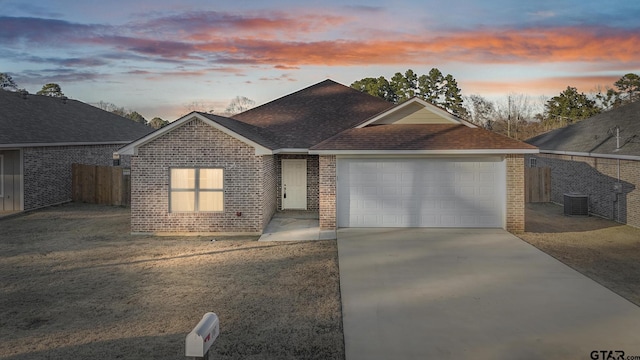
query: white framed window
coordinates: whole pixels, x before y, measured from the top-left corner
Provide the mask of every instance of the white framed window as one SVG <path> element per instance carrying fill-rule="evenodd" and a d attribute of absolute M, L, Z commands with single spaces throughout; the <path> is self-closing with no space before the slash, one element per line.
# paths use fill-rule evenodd
<path fill-rule="evenodd" d="M 532 168 L 536 167 L 537 165 L 537 158 L 535 157 L 530 157 L 529 160 L 529 167 Z"/>
<path fill-rule="evenodd" d="M 224 171 L 220 168 L 170 168 L 169 212 L 220 212 L 224 211 Z"/>
<path fill-rule="evenodd" d="M 4 172 L 3 156 L 5 155 L 0 154 L 0 198 L 4 197 L 3 196 L 4 184 L 4 175 L 3 170 Z"/>

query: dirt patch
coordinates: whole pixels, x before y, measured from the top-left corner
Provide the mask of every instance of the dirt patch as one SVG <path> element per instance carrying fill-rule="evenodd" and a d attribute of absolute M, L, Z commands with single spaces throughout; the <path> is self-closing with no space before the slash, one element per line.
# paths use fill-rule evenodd
<path fill-rule="evenodd" d="M 336 241 L 324 241 L 284 243 L 266 243 L 242 239 L 211 241 L 211 237 L 158 237 L 129 235 L 129 210 L 122 208 L 83 204 L 68 204 L 12 218 L 0 219 L 0 337 L 0 359 L 92 358 L 115 359 L 184 359 L 184 338 L 207 311 L 218 313 L 221 324 L 221 334 L 213 348 L 213 359 L 299 358 L 314 359 L 343 359 L 344 353 Z"/>
<path fill-rule="evenodd" d="M 517 236 L 603 285 L 632 302 L 640 306 L 640 229 L 635 228 L 597 217 L 563 216 L 563 207 L 553 204 L 527 204 L 526 213 L 526 232 Z"/>

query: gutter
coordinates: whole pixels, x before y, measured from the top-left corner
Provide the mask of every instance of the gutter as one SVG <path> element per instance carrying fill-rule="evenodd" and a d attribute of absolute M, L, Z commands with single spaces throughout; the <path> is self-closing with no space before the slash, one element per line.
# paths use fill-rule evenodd
<path fill-rule="evenodd" d="M 605 158 L 623 160 L 631 160 L 640 161 L 640 156 L 632 155 L 624 155 L 606 154 L 578 152 L 568 151 L 546 150 L 540 149 L 540 153 L 552 154 L 574 156 L 590 157 L 599 158 Z"/>

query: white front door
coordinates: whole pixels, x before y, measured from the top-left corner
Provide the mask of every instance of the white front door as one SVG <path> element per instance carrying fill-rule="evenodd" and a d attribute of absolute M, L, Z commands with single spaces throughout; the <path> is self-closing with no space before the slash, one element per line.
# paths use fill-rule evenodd
<path fill-rule="evenodd" d="M 307 163 L 306 159 L 281 159 L 282 175 L 282 187 L 281 191 L 282 203 L 282 209 L 302 209 L 306 210 L 307 206 Z"/>

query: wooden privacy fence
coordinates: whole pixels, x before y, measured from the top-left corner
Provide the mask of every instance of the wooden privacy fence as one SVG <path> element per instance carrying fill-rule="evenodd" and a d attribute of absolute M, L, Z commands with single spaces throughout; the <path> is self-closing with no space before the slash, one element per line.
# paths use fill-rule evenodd
<path fill-rule="evenodd" d="M 74 163 L 72 166 L 72 198 L 74 202 L 81 202 L 121 206 L 120 205 L 130 206 L 130 173 L 128 169 L 124 169 L 120 167 L 102 166 L 87 165 Z"/>
<path fill-rule="evenodd" d="M 525 168 L 525 202 L 529 203 L 550 202 L 551 196 L 551 169 L 544 167 L 534 167 L 530 168 Z"/>

